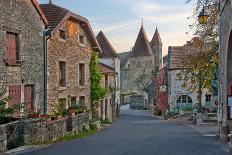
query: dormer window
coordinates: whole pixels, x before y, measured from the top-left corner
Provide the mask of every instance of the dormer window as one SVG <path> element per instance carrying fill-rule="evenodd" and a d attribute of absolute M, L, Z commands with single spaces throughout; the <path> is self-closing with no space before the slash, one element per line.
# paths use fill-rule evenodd
<path fill-rule="evenodd" d="M 59 30 L 59 35 L 60 39 L 65 40 L 66 40 L 66 32 L 62 30 Z"/>
<path fill-rule="evenodd" d="M 85 45 L 85 36 L 83 35 L 79 35 L 78 40 L 80 45 Z"/>

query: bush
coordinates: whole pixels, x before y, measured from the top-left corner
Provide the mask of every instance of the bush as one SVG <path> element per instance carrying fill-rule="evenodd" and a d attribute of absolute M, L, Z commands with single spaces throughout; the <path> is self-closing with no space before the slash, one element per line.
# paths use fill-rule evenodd
<path fill-rule="evenodd" d="M 18 107 L 6 107 L 7 100 L 8 101 L 11 99 L 8 97 L 4 97 L 6 98 L 0 99 L 0 124 L 2 124 L 8 122 L 12 116 L 16 109 L 18 109 Z"/>
<path fill-rule="evenodd" d="M 101 121 L 102 124 L 111 124 L 112 123 L 107 117 L 106 119 Z"/>
<path fill-rule="evenodd" d="M 154 110 L 154 115 L 158 116 L 162 116 L 162 112 L 157 106 Z"/>

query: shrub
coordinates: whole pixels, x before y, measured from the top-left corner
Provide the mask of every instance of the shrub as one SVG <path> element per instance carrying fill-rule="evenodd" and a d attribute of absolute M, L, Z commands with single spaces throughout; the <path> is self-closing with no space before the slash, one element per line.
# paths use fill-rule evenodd
<path fill-rule="evenodd" d="M 154 115 L 158 116 L 162 116 L 162 112 L 157 106 L 154 110 Z"/>
<path fill-rule="evenodd" d="M 111 124 L 112 123 L 107 117 L 106 119 L 101 121 L 102 124 Z"/>

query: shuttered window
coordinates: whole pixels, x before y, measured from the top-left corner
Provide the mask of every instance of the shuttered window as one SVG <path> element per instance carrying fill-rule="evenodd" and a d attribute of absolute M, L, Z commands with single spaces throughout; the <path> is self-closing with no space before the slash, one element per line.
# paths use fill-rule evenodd
<path fill-rule="evenodd" d="M 18 35 L 13 33 L 7 33 L 7 45 L 6 60 L 8 64 L 16 64 L 17 62 L 18 59 L 19 61 L 19 42 Z"/>
<path fill-rule="evenodd" d="M 109 82 L 108 75 L 105 75 L 105 89 L 108 89 L 109 87 Z"/>
<path fill-rule="evenodd" d="M 81 86 L 85 86 L 85 64 L 79 64 L 79 85 Z"/>
<path fill-rule="evenodd" d="M 24 107 L 26 111 L 29 111 L 34 109 L 33 105 L 34 97 L 34 86 L 32 85 L 26 85 L 24 88 L 24 105 L 25 103 Z"/>
<path fill-rule="evenodd" d="M 59 62 L 59 86 L 61 87 L 65 87 L 66 85 L 66 62 Z"/>
<path fill-rule="evenodd" d="M 21 103 L 21 86 L 19 85 L 12 85 L 10 86 L 9 87 L 9 94 L 10 100 L 8 102 L 8 106 L 11 107 L 12 107 Z M 20 112 L 18 109 L 14 114 L 13 116 L 18 117 L 20 116 Z"/>
<path fill-rule="evenodd" d="M 79 99 L 79 104 L 81 105 L 85 105 L 85 96 L 80 96 Z"/>

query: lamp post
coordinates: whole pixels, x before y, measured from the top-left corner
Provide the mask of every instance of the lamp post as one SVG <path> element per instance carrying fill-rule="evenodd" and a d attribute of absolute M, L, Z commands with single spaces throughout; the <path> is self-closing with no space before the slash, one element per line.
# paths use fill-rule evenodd
<path fill-rule="evenodd" d="M 49 26 L 47 25 L 46 25 L 44 30 L 43 31 L 43 42 L 44 58 L 44 114 L 47 114 L 47 41 L 51 36 L 51 30 Z"/>

